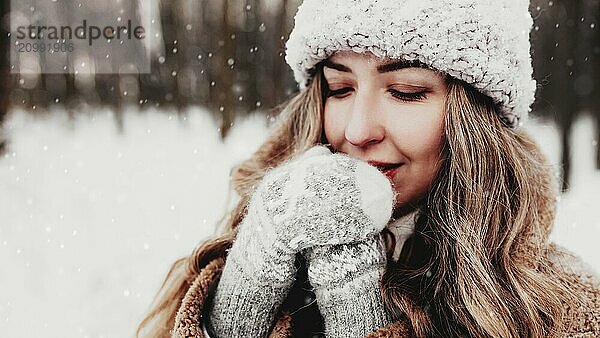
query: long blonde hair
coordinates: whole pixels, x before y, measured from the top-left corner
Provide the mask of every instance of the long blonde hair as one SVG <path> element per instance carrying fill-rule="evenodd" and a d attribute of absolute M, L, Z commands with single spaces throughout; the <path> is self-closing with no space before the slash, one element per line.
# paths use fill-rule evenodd
<path fill-rule="evenodd" d="M 554 218 L 556 187 L 552 179 L 552 170 L 536 144 L 525 132 L 511 130 L 503 125 L 491 100 L 465 84 L 449 78 L 446 106 L 445 127 L 446 140 L 441 155 L 443 163 L 417 220 L 416 231 L 405 252 L 410 252 L 397 263 L 390 263 L 382 282 L 382 291 L 387 307 L 398 317 L 405 318 L 411 325 L 415 336 L 526 337 L 558 336 L 567 330 L 566 304 L 575 304 L 579 299 L 569 291 L 564 275 L 555 269 L 548 258 L 548 237 Z"/>
<path fill-rule="evenodd" d="M 559 272 L 553 270 L 545 255 L 547 235 L 553 220 L 554 191 L 549 168 L 536 145 L 526 134 L 507 129 L 495 114 L 495 107 L 487 98 L 466 85 L 450 78 L 446 103 L 445 142 L 442 154 L 443 164 L 419 215 L 415 234 L 406 245 L 399 262 L 389 264 L 380 286 L 387 309 L 410 324 L 415 336 L 455 336 L 460 335 L 506 337 L 555 335 L 564 328 L 564 304 L 575 299 L 567 290 Z M 231 184 L 241 198 L 224 223 L 222 235 L 201 242 L 190 255 L 174 262 L 156 297 L 151 310 L 138 327 L 137 337 L 169 337 L 182 299 L 200 270 L 213 259 L 224 258 L 236 235 L 237 226 L 242 220 L 253 186 L 261 180 L 267 170 L 324 140 L 323 131 L 323 111 L 327 88 L 321 68 L 317 67 L 313 80 L 307 87 L 282 106 L 280 125 L 256 152 L 232 171 Z"/>

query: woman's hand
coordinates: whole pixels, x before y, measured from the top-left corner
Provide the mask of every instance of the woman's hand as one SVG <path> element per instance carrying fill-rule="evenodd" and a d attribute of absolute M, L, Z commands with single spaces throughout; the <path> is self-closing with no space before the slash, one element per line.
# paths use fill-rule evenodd
<path fill-rule="evenodd" d="M 324 146 L 316 146 L 297 157 L 268 172 L 252 194 L 244 220 L 240 224 L 236 239 L 229 253 L 225 267 L 210 308 L 208 326 L 215 337 L 251 336 L 264 337 L 268 332 L 278 309 L 294 281 L 296 270 L 294 263 L 296 254 L 303 250 L 318 246 L 350 243 L 363 240 L 380 232 L 385 226 L 391 216 L 394 195 L 388 179 L 375 168 L 365 163 L 341 154 L 333 154 Z"/>
<path fill-rule="evenodd" d="M 263 216 L 262 227 L 254 230 L 262 232 L 262 239 L 267 245 L 274 245 L 289 253 L 297 253 L 304 249 L 315 246 L 348 243 L 365 239 L 368 235 L 380 232 L 388 222 L 391 216 L 394 194 L 389 180 L 374 167 L 343 154 L 331 154 L 329 150 L 323 146 L 315 146 L 298 158 L 270 171 L 258 187 L 250 202 L 249 215 Z"/>
<path fill-rule="evenodd" d="M 384 307 L 379 285 L 386 267 L 386 249 L 380 233 L 369 235 L 365 240 L 345 244 L 318 246 L 306 250 L 305 255 L 308 265 L 309 282 L 314 288 L 317 304 L 324 319 L 326 337 L 331 338 L 353 338 L 364 337 L 373 332 L 390 324 L 393 320 L 386 311 Z"/>

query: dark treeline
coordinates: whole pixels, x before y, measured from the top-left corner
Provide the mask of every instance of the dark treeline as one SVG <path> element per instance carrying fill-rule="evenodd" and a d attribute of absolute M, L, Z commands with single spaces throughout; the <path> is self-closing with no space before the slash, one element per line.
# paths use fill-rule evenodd
<path fill-rule="evenodd" d="M 225 137 L 236 117 L 258 109 L 263 111 L 282 102 L 297 90 L 292 74 L 284 59 L 284 45 L 292 26 L 293 15 L 301 0 L 171 0 L 155 0 L 156 13 L 151 34 L 160 33 L 161 45 L 151 53 L 151 73 L 138 75 L 96 74 L 85 76 L 69 74 L 40 74 L 33 78 L 10 74 L 9 48 L 10 40 L 7 36 L 9 24 L 10 1 L 2 0 L 0 4 L 2 21 L 0 75 L 0 120 L 4 119 L 10 107 L 20 106 L 33 113 L 44 111 L 51 105 L 61 105 L 72 115 L 97 106 L 109 106 L 114 110 L 116 124 L 122 129 L 122 115 L 128 105 L 161 106 L 166 111 L 185 112 L 187 107 L 194 105 L 207 107 L 219 123 L 221 135 Z M 538 91 L 534 114 L 557 122 L 560 128 L 563 146 L 563 177 L 569 178 L 571 149 L 569 142 L 572 124 L 580 111 L 592 112 L 600 132 L 600 27 L 596 27 L 600 14 L 600 0 L 571 0 L 549 1 L 532 0 L 530 9 L 536 26 L 531 34 L 535 76 L 538 81 Z M 126 15 L 139 16 L 142 11 L 139 1 L 129 1 L 125 9 Z M 597 165 L 600 169 L 600 152 L 597 152 Z M 568 180 L 564 179 L 563 189 L 568 188 Z"/>
<path fill-rule="evenodd" d="M 299 2 L 290 0 L 249 0 L 245 1 L 229 0 L 198 1 L 194 0 L 157 0 L 154 4 L 157 10 L 150 33 L 159 33 L 162 37 L 160 46 L 151 52 L 151 73 L 135 75 L 125 74 L 40 74 L 35 77 L 27 76 L 9 75 L 5 82 L 6 90 L 2 90 L 2 97 L 11 106 L 21 106 L 32 112 L 43 111 L 50 105 L 63 105 L 70 114 L 82 113 L 82 107 L 109 106 L 115 111 L 116 123 L 121 127 L 124 108 L 132 104 L 144 106 L 160 106 L 169 111 L 184 112 L 189 105 L 200 105 L 209 108 L 221 125 L 221 135 L 225 137 L 236 115 L 242 115 L 254 110 L 272 107 L 282 102 L 298 89 L 284 59 L 285 41 L 292 26 L 292 16 Z M 138 1 L 129 1 L 123 10 L 131 16 L 139 16 L 140 8 Z M 3 1 L 3 13 L 9 13 L 9 1 Z M 3 29 L 9 28 L 8 16 L 4 16 Z M 2 51 L 8 51 L 8 41 L 3 41 Z M 8 64 L 9 54 L 3 53 L 3 60 Z M 69 22 L 68 14 L 67 10 L 63 22 Z M 2 118 L 6 113 L 7 107 L 0 111 Z"/>
<path fill-rule="evenodd" d="M 596 141 L 600 141 L 600 27 L 598 27 L 600 16 L 600 0 L 571 0 L 545 1 L 533 0 L 530 9 L 534 19 L 534 28 L 531 35 L 535 77 L 538 82 L 538 90 L 536 102 L 534 106 L 534 114 L 556 121 L 561 133 L 562 152 L 563 190 L 568 190 L 568 180 L 571 169 L 571 154 L 573 150 L 570 144 L 572 125 L 578 114 L 585 110 L 591 113 L 596 124 Z M 600 170 L 600 147 L 596 147 L 596 166 Z"/>

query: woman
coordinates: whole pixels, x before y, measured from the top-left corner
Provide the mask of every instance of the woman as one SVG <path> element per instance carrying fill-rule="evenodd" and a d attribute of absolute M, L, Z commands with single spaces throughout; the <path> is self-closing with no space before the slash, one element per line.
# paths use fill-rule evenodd
<path fill-rule="evenodd" d="M 223 235 L 200 244 L 190 256 L 176 261 L 167 277 L 154 309 L 141 324 L 137 335 L 187 337 L 304 337 L 324 332 L 327 337 L 423 337 L 432 336 L 513 337 L 600 336 L 600 285 L 597 277 L 576 258 L 547 241 L 554 217 L 556 193 L 549 166 L 536 145 L 520 126 L 534 98 L 535 84 L 532 75 L 528 35 L 532 22 L 526 1 L 422 0 L 389 1 L 305 0 L 298 10 L 287 47 L 286 57 L 302 90 L 283 107 L 281 124 L 252 157 L 237 167 L 231 181 L 241 198 L 225 225 Z"/>

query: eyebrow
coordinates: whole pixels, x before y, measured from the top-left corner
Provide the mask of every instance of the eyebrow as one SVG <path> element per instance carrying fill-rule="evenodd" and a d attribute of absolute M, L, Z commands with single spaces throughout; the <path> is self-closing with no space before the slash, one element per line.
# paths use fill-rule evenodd
<path fill-rule="evenodd" d="M 385 73 L 394 71 L 406 68 L 414 67 L 421 68 L 431 68 L 417 60 L 412 61 L 402 60 L 399 61 L 395 61 L 377 66 L 377 71 L 380 73 Z M 347 72 L 352 73 L 352 70 L 348 67 L 344 65 L 334 62 L 328 59 L 323 61 L 323 66 L 337 70 L 343 72 Z"/>

